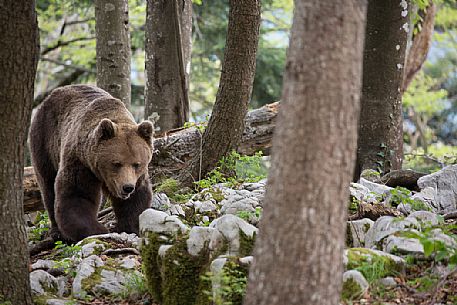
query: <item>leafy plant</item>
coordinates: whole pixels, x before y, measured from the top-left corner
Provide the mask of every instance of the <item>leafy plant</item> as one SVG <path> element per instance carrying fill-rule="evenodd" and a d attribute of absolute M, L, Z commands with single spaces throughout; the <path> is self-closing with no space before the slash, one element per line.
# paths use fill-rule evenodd
<path fill-rule="evenodd" d="M 412 210 L 416 211 L 423 210 L 430 211 L 430 207 L 427 206 L 423 201 L 416 199 L 411 198 L 412 192 L 409 190 L 403 187 L 397 187 L 389 191 L 391 195 L 390 200 L 390 205 L 394 207 L 396 207 L 400 204 L 408 205 L 410 206 Z"/>
<path fill-rule="evenodd" d="M 215 292 L 209 291 L 203 292 L 208 296 L 210 301 L 215 305 L 226 305 L 241 304 L 241 303 L 246 291 L 247 277 L 247 272 L 234 261 L 228 261 L 219 274 L 215 275 L 209 272 L 201 278 L 205 281 L 215 281 L 219 283 L 219 286 Z"/>
<path fill-rule="evenodd" d="M 82 250 L 82 247 L 78 245 L 73 244 L 69 245 L 66 244 L 61 241 L 57 241 L 56 240 L 54 249 L 58 250 L 60 254 L 60 257 L 67 258 L 68 258 L 77 254 Z"/>
<path fill-rule="evenodd" d="M 29 239 L 34 241 L 38 241 L 42 239 L 46 232 L 49 231 L 50 225 L 49 218 L 47 213 L 46 211 L 44 212 L 38 212 L 38 213 L 35 220 L 35 225 L 29 232 Z"/>
<path fill-rule="evenodd" d="M 262 152 L 259 152 L 252 156 L 243 156 L 233 150 L 229 155 L 221 159 L 217 167 L 210 172 L 206 178 L 195 183 L 199 189 L 209 188 L 212 185 L 220 183 L 226 183 L 230 186 L 236 186 L 244 182 L 257 182 L 266 177 L 267 172 L 262 163 Z"/>
<path fill-rule="evenodd" d="M 239 211 L 236 215 L 240 218 L 246 221 L 248 221 L 253 218 L 260 219 L 262 212 L 262 208 L 257 206 L 254 212 L 248 211 Z"/>

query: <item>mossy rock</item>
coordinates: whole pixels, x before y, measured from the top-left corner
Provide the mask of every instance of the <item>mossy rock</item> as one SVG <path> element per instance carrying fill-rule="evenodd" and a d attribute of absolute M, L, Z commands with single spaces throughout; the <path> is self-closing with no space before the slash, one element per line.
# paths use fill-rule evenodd
<path fill-rule="evenodd" d="M 351 248 L 346 250 L 347 260 L 346 270 L 357 270 L 361 272 L 369 282 L 381 278 L 388 276 L 395 276 L 404 272 L 406 261 L 400 257 L 383 252 L 378 250 L 374 250 L 366 248 Z"/>

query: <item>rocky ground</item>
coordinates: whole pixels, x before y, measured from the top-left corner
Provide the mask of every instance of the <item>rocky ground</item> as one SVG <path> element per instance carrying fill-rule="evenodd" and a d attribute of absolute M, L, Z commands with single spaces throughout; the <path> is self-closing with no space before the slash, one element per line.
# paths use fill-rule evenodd
<path fill-rule="evenodd" d="M 74 245 L 56 244 L 54 249 L 42 252 L 32 257 L 30 280 L 38 304 L 154 304 L 153 299 L 159 303 L 172 305 L 197 304 L 240 304 L 244 293 L 247 272 L 252 259 L 251 253 L 257 231 L 257 225 L 262 213 L 262 206 L 265 190 L 265 179 L 255 183 L 229 184 L 216 184 L 190 196 L 178 190 L 161 186 L 155 194 L 153 208 L 144 212 L 140 218 L 141 238 L 131 234 L 114 233 L 90 237 Z M 343 297 L 343 304 L 457 304 L 457 226 L 454 213 L 457 209 L 457 164 L 433 174 L 422 177 L 417 182 L 417 191 L 391 187 L 375 182 L 380 180 L 368 173 L 359 182 L 351 185 L 350 219 L 347 224 L 347 247 L 343 258 L 345 267 Z M 46 218 L 34 222 L 29 231 L 32 239 L 38 240 L 46 230 Z M 107 213 L 102 220 L 109 226 L 113 217 Z"/>

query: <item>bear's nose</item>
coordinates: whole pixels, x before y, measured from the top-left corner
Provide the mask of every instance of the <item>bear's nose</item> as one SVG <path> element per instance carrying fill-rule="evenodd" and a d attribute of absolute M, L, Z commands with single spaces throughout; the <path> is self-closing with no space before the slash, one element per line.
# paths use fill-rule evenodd
<path fill-rule="evenodd" d="M 122 188 L 124 193 L 129 194 L 133 192 L 135 188 L 134 185 L 130 184 L 127 184 L 122 187 L 124 188 Z"/>

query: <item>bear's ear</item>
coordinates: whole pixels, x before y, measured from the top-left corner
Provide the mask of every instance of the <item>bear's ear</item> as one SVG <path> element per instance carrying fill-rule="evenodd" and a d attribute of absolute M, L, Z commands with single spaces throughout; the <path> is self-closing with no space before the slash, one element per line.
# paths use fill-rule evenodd
<path fill-rule="evenodd" d="M 149 143 L 152 144 L 152 139 L 154 132 L 154 128 L 152 122 L 148 121 L 144 121 L 138 125 L 138 134 Z"/>
<path fill-rule="evenodd" d="M 110 139 L 114 137 L 116 132 L 115 123 L 110 120 L 110 119 L 105 118 L 100 121 L 100 122 L 97 127 L 95 133 L 98 139 L 102 140 L 106 140 Z"/>

